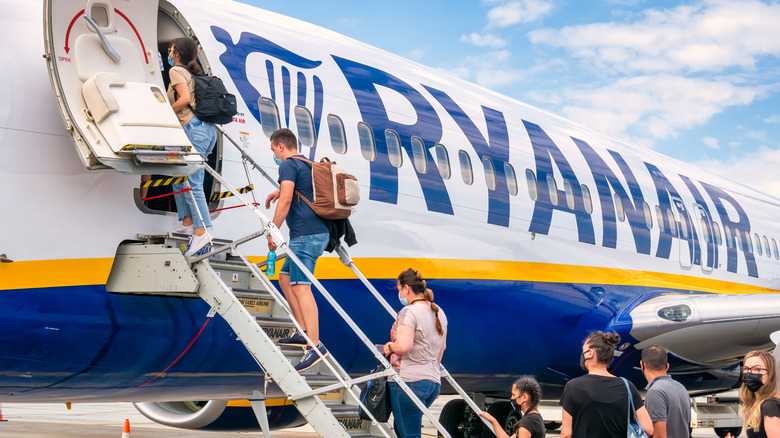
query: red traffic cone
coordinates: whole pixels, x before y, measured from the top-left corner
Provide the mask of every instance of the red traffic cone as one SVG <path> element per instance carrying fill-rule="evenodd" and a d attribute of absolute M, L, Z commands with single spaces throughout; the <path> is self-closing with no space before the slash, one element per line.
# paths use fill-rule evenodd
<path fill-rule="evenodd" d="M 9 420 L 7 420 L 3 419 L 2 409 L 2 405 L 0 402 L 0 422 L 4 422 Z"/>
<path fill-rule="evenodd" d="M 126 419 L 124 425 L 123 433 L 121 438 L 131 438 L 129 422 L 129 419 Z"/>

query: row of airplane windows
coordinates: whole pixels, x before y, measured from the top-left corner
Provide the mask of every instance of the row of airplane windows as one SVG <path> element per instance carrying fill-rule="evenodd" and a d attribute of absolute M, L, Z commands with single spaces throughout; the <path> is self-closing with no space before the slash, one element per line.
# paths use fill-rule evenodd
<path fill-rule="evenodd" d="M 743 236 L 741 230 L 731 230 L 728 225 L 723 225 L 723 234 L 718 221 L 709 221 L 702 213 L 700 217 L 702 237 L 706 244 L 723 245 L 724 235 L 727 247 L 743 250 L 779 260 L 780 253 L 776 239 L 755 233 L 753 239 L 748 232 Z M 690 228 L 686 215 L 679 215 L 679 226 L 671 209 L 662 210 L 661 206 L 655 205 L 655 216 L 660 231 L 676 236 L 680 233 L 680 238 L 687 240 Z M 303 146 L 310 147 L 317 143 L 313 119 L 308 109 L 302 106 L 295 106 L 294 113 L 299 140 Z M 570 210 L 576 210 L 575 188 L 568 179 L 563 180 L 565 199 L 560 200 L 557 182 L 552 175 L 547 175 L 546 181 L 550 202 L 557 207 L 563 201 Z M 333 151 L 339 154 L 347 154 L 347 144 L 345 127 L 340 117 L 330 113 L 326 118 Z M 279 112 L 273 99 L 261 97 L 259 101 L 263 132 L 269 136 L 280 126 Z M 361 154 L 368 161 L 376 160 L 376 145 L 373 129 L 365 122 L 358 122 L 357 127 Z M 404 164 L 400 136 L 394 130 L 386 129 L 385 137 L 390 163 L 398 169 Z M 412 164 L 417 172 L 423 174 L 428 173 L 428 163 L 423 139 L 411 136 Z M 442 178 L 446 180 L 452 176 L 449 154 L 444 145 L 437 143 L 434 147 L 436 165 Z M 474 184 L 474 175 L 470 156 L 465 150 L 458 150 L 458 156 L 461 178 L 466 185 Z M 487 188 L 492 191 L 497 189 L 495 166 L 491 158 L 485 156 L 481 158 Z M 507 188 L 510 195 L 515 196 L 519 192 L 515 169 L 506 161 L 503 165 Z M 526 169 L 525 174 L 529 198 L 534 201 L 538 200 L 538 182 L 534 170 Z M 583 184 L 580 188 L 584 211 L 592 215 L 593 207 L 589 188 Z M 618 221 L 625 222 L 626 216 L 621 197 L 614 193 L 614 203 Z M 642 206 L 646 227 L 651 230 L 654 225 L 652 208 L 644 201 Z"/>

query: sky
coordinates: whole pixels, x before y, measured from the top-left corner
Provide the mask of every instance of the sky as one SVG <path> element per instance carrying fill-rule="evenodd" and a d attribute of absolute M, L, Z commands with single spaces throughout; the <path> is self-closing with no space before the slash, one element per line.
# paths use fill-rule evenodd
<path fill-rule="evenodd" d="M 398 0 L 390 1 L 240 0 L 245 3 L 306 21 L 478 84 L 541 109 L 727 177 L 780 198 L 780 2 L 744 0 L 673 1 L 621 0 Z"/>

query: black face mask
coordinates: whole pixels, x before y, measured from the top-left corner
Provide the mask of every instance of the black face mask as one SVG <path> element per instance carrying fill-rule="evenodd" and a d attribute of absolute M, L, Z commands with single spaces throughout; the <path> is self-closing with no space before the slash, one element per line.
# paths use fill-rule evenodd
<path fill-rule="evenodd" d="M 588 373 L 589 372 L 585 365 L 586 358 L 585 360 L 584 355 L 586 353 L 583 353 L 580 357 L 580 366 L 582 370 L 586 373 Z"/>
<path fill-rule="evenodd" d="M 514 410 L 520 413 L 523 413 L 521 405 L 518 405 L 515 401 L 515 399 L 510 399 L 511 406 L 512 406 Z"/>
<path fill-rule="evenodd" d="M 762 381 L 763 374 L 758 374 L 746 373 L 742 375 L 743 382 L 746 387 L 749 391 L 754 392 L 758 391 L 764 384 Z"/>

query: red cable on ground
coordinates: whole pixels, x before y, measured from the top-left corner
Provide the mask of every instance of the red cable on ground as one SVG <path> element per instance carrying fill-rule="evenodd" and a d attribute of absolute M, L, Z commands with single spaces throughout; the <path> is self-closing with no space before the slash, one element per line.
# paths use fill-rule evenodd
<path fill-rule="evenodd" d="M 161 376 L 179 360 L 189 349 L 194 343 L 200 335 L 205 328 L 208 323 L 211 319 L 211 317 L 207 317 L 207 318 L 200 330 L 190 343 L 174 361 L 160 373 L 145 383 L 132 390 L 135 391 L 145 386 Z"/>
<path fill-rule="evenodd" d="M 241 207 L 245 207 L 247 205 L 239 205 L 235 206 L 228 207 L 212 210 L 210 210 L 210 213 L 237 208 Z M 262 204 L 259 203 L 250 203 L 254 206 L 258 206 Z"/>
<path fill-rule="evenodd" d="M 173 195 L 185 192 L 190 191 L 193 189 L 191 188 L 186 188 L 179 191 L 161 195 L 151 197 L 143 198 L 142 201 L 145 201 Z"/>

